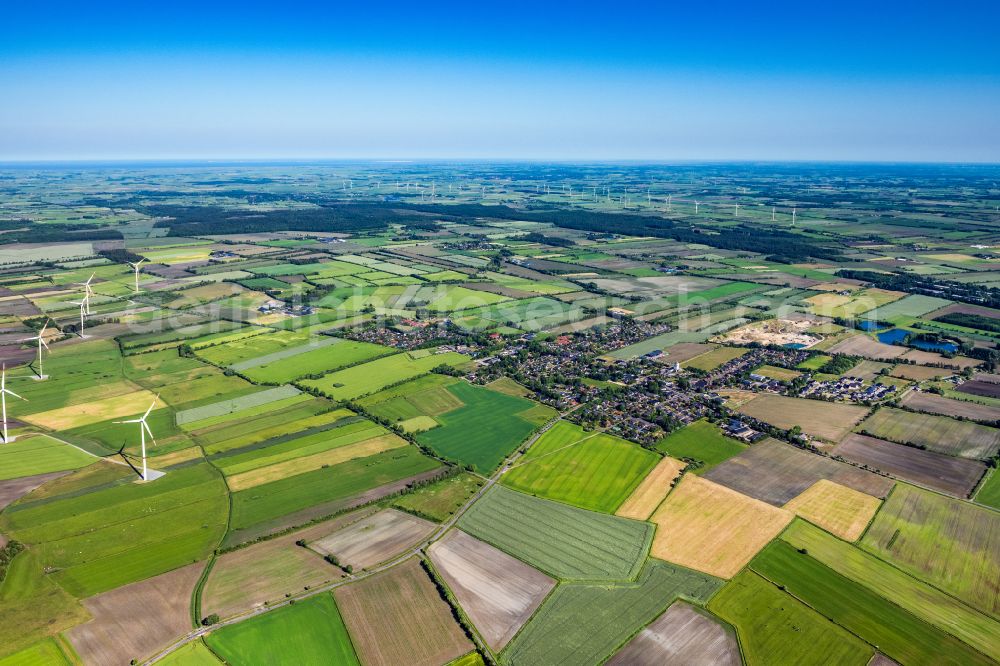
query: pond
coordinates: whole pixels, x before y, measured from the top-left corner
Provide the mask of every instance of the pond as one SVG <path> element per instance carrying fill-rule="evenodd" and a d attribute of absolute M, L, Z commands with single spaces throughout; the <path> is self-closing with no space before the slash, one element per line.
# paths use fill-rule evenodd
<path fill-rule="evenodd" d="M 923 340 L 911 339 L 908 345 L 912 347 L 926 351 L 952 353 L 956 353 L 960 347 L 954 343 L 946 341 L 934 342 Z M 880 342 L 887 344 L 894 344 L 902 342 L 910 332 L 904 329 L 896 328 L 877 334 L 877 337 Z"/>

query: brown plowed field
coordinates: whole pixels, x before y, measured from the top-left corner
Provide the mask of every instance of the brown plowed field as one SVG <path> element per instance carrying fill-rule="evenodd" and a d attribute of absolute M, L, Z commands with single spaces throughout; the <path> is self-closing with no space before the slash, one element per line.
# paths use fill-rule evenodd
<path fill-rule="evenodd" d="M 939 454 L 858 434 L 851 434 L 830 453 L 858 464 L 958 497 L 968 497 L 987 469 L 982 462 Z"/>
<path fill-rule="evenodd" d="M 131 660 L 151 655 L 191 629 L 190 603 L 193 590 L 205 562 L 198 562 L 161 575 L 85 599 L 83 604 L 95 619 L 66 631 L 68 639 L 85 664 L 99 666 L 114 664 L 127 664 Z"/>
<path fill-rule="evenodd" d="M 657 619 L 639 633 L 607 662 L 605 666 L 740 666 L 741 662 L 739 645 L 733 633 L 707 614 L 682 601 L 678 601 Z"/>
<path fill-rule="evenodd" d="M 894 485 L 891 480 L 817 454 L 813 454 L 772 439 L 758 443 L 709 470 L 703 477 L 776 506 L 783 506 L 821 479 L 827 479 L 875 497 L 884 497 Z"/>
<path fill-rule="evenodd" d="M 361 662 L 367 666 L 439 666 L 469 652 L 474 647 L 454 620 L 450 609 L 417 559 L 413 558 L 408 561 L 369 578 L 335 590 L 335 598 Z"/>
<path fill-rule="evenodd" d="M 388 560 L 402 553 L 407 548 L 416 544 L 426 537 L 435 529 L 436 525 L 426 520 L 392 509 L 386 509 L 337 531 L 326 532 L 324 536 L 309 544 L 310 548 L 324 555 L 335 555 L 343 566 L 350 565 L 356 569 L 367 568 Z"/>
<path fill-rule="evenodd" d="M 429 548 L 430 558 L 460 604 L 490 647 L 499 652 L 531 616 L 555 585 L 556 581 L 535 569 L 486 543 L 455 529 Z"/>
<path fill-rule="evenodd" d="M 902 405 L 913 410 L 954 417 L 961 417 L 987 423 L 1000 421 L 1000 408 L 980 404 L 968 401 L 953 399 L 925 392 L 910 391 L 902 401 Z"/>

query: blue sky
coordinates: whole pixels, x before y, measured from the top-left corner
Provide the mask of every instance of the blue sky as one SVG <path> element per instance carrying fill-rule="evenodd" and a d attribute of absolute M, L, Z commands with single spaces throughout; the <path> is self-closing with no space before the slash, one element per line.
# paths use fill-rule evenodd
<path fill-rule="evenodd" d="M 1000 2 L 925 3 L 904 2 L 498 3 L 224 3 L 19 3 L 5 8 L 0 33 L 0 160 L 199 158 L 474 158 L 687 160 L 726 159 L 921 161 L 1000 161 Z"/>

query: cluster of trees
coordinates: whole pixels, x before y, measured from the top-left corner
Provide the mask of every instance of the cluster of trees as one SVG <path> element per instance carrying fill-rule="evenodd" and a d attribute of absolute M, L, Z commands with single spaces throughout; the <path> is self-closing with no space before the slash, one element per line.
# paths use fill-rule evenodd
<path fill-rule="evenodd" d="M 123 236 L 120 231 L 111 228 L 89 224 L 39 224 L 29 220 L 21 219 L 19 220 L 0 220 L 0 240 L 0 244 L 19 243 L 54 243 L 78 241 L 111 240 L 122 240 Z"/>
<path fill-rule="evenodd" d="M 964 283 L 902 273 L 879 273 L 865 270 L 841 269 L 836 274 L 842 277 L 864 281 L 878 288 L 932 296 L 995 308 L 1000 308 L 1000 288 L 977 285 L 969 285 Z"/>
<path fill-rule="evenodd" d="M 552 236 L 547 236 L 543 234 L 535 232 L 531 232 L 519 238 L 527 242 L 544 244 L 559 247 L 572 247 L 576 243 L 570 239 Z"/>
<path fill-rule="evenodd" d="M 980 315 L 955 312 L 936 317 L 935 321 L 984 331 L 1000 333 L 1000 320 Z"/>
<path fill-rule="evenodd" d="M 108 259 L 113 262 L 122 264 L 127 263 L 137 263 L 146 258 L 127 249 L 122 248 L 118 249 L 99 250 L 97 254 Z"/>
<path fill-rule="evenodd" d="M 843 253 L 836 247 L 819 243 L 814 239 L 800 234 L 749 224 L 703 230 L 690 224 L 647 215 L 596 212 L 576 210 L 521 210 L 503 206 L 485 206 L 477 204 L 457 205 L 409 205 L 407 209 L 458 218 L 464 217 L 521 220 L 548 223 L 561 227 L 602 234 L 616 234 L 661 237 L 687 243 L 700 243 L 723 249 L 754 252 L 770 256 L 772 260 L 788 263 L 800 262 L 809 257 L 844 262 Z"/>
<path fill-rule="evenodd" d="M 311 208 L 298 208 L 264 211 L 232 210 L 217 206 L 148 205 L 139 208 L 140 212 L 154 217 L 167 218 L 157 222 L 154 226 L 170 228 L 169 235 L 176 236 L 219 234 L 260 233 L 290 230 L 310 232 L 382 232 L 392 224 L 404 224 L 411 228 L 434 230 L 437 226 L 432 218 L 418 214 L 402 214 L 393 207 L 377 204 L 330 204 Z"/>

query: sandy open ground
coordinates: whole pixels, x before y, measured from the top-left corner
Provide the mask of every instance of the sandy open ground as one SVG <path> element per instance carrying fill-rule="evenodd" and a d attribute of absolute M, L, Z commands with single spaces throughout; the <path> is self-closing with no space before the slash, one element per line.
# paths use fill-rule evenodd
<path fill-rule="evenodd" d="M 535 569 L 486 543 L 474 538 L 455 528 L 429 549 L 430 558 L 461 606 L 492 649 L 500 651 L 531 616 L 557 582 Z"/>
<path fill-rule="evenodd" d="M 148 656 L 191 629 L 190 605 L 193 588 L 204 566 L 202 561 L 161 575 L 85 599 L 83 604 L 95 619 L 66 631 L 68 639 L 85 664 L 100 666 L 112 664 L 127 664 L 130 659 Z"/>
<path fill-rule="evenodd" d="M 750 324 L 731 331 L 720 337 L 720 341 L 740 345 L 747 345 L 754 343 L 777 345 L 798 344 L 808 348 L 822 340 L 819 336 L 808 334 L 807 331 L 814 326 L 814 322 L 806 320 L 773 319 Z"/>
<path fill-rule="evenodd" d="M 852 542 L 858 539 L 880 506 L 879 499 L 822 478 L 804 492 L 786 504 L 784 508 L 804 518 L 841 538 Z"/>
<path fill-rule="evenodd" d="M 792 520 L 793 514 L 694 475 L 687 475 L 650 519 L 658 526 L 650 553 L 655 557 L 724 578 L 731 578 Z"/>
<path fill-rule="evenodd" d="M 668 610 L 638 634 L 607 662 L 606 666 L 739 666 L 741 662 L 739 646 L 734 634 L 707 614 L 682 601 L 677 601 Z"/>
<path fill-rule="evenodd" d="M 631 495 L 616 511 L 616 515 L 639 520 L 647 519 L 668 494 L 675 480 L 687 463 L 665 456 L 636 488 Z"/>
<path fill-rule="evenodd" d="M 357 569 L 367 568 L 385 561 L 401 553 L 407 548 L 419 542 L 433 531 L 436 526 L 429 521 L 392 509 L 386 509 L 310 543 L 310 548 L 324 555 L 335 555 L 343 565 L 350 565 Z"/>

